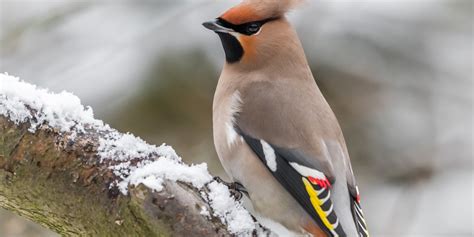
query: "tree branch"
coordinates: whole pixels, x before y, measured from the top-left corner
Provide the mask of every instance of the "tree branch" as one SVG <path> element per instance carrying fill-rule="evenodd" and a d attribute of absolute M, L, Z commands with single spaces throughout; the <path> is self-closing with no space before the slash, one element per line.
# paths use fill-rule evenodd
<path fill-rule="evenodd" d="M 134 185 L 124 184 L 129 187 L 124 193 L 119 184 L 128 178 L 134 169 L 164 158 L 160 154 L 150 153 L 143 157 L 120 157 L 115 152 L 110 159 L 105 159 L 101 147 L 104 140 L 109 139 L 112 133 L 123 135 L 113 130 L 101 130 L 86 124 L 81 124 L 80 117 L 75 123 L 85 128 L 68 131 L 51 125 L 51 120 L 37 124 L 48 110 L 46 103 L 39 109 L 27 104 L 21 96 L 15 97 L 14 93 L 0 87 L 0 207 L 7 209 L 41 224 L 62 235 L 119 236 L 230 236 L 245 233 L 254 235 L 270 233 L 253 220 L 251 228 L 244 229 L 235 229 L 236 223 L 231 223 L 221 210 L 216 210 L 212 197 L 209 183 L 218 184 L 211 179 L 205 186 L 197 187 L 191 182 L 182 182 L 179 177 L 174 181 L 165 175 L 159 184 L 150 184 L 144 181 Z M 13 100 L 26 104 L 30 115 L 19 119 L 15 116 L 22 113 L 12 110 L 8 103 Z M 236 202 L 236 209 L 243 208 Z M 161 184 L 161 188 L 149 188 Z M 231 218 L 238 219 L 238 214 Z M 55 111 L 56 116 L 61 113 Z"/>

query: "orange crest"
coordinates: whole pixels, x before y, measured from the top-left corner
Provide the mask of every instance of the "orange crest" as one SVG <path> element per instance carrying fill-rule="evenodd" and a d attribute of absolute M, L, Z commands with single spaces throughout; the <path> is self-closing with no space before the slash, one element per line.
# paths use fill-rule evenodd
<path fill-rule="evenodd" d="M 250 22 L 255 21 L 261 20 L 261 18 L 251 6 L 245 4 L 241 4 L 237 6 L 230 9 L 219 17 L 226 21 L 233 24 L 238 25 Z"/>
<path fill-rule="evenodd" d="M 242 3 L 232 8 L 223 14 L 221 18 L 233 24 L 239 25 L 240 24 L 272 18 L 281 16 L 291 9 L 303 2 L 305 0 L 244 0 Z"/>

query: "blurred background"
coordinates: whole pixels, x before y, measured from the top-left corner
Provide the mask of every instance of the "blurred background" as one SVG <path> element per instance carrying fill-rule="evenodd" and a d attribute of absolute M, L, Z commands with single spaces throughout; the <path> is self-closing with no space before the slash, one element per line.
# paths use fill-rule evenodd
<path fill-rule="evenodd" d="M 472 236 L 473 232 L 473 64 L 473 2 L 469 0 L 309 0 L 304 7 L 288 14 L 300 36 L 317 81 L 339 119 L 346 137 L 362 196 L 363 204 L 372 236 Z M 66 90 L 78 95 L 86 105 L 92 106 L 97 117 L 124 132 L 131 132 L 154 144 L 170 143 L 188 163 L 208 162 L 211 173 L 225 177 L 213 147 L 211 124 L 211 107 L 213 95 L 224 57 L 218 37 L 202 28 L 201 22 L 215 17 L 239 1 L 219 0 L 78 0 L 70 1 L 48 0 L 0 0 L 0 71 L 20 77 L 24 80 L 58 92 Z M 0 210 L 0 236 L 55 236 L 57 235 L 4 210 Z"/>

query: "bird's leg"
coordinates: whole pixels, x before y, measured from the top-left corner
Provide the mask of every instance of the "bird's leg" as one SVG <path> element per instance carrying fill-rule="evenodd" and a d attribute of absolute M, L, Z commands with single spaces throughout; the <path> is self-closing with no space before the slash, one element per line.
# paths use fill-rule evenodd
<path fill-rule="evenodd" d="M 233 183 L 226 182 L 219 177 L 214 177 L 214 180 L 221 183 L 225 185 L 229 188 L 231 195 L 232 196 L 238 201 L 240 201 L 242 199 L 243 195 L 244 194 L 248 196 L 248 192 L 247 191 L 243 185 L 237 182 L 233 182 Z"/>

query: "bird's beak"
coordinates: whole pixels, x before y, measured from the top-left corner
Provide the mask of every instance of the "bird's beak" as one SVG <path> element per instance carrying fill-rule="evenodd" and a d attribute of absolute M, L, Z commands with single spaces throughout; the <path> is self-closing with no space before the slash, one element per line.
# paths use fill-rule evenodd
<path fill-rule="evenodd" d="M 203 25 L 204 27 L 217 33 L 229 33 L 235 31 L 233 30 L 225 27 L 221 25 L 217 19 L 209 21 L 208 22 L 204 22 Z"/>

